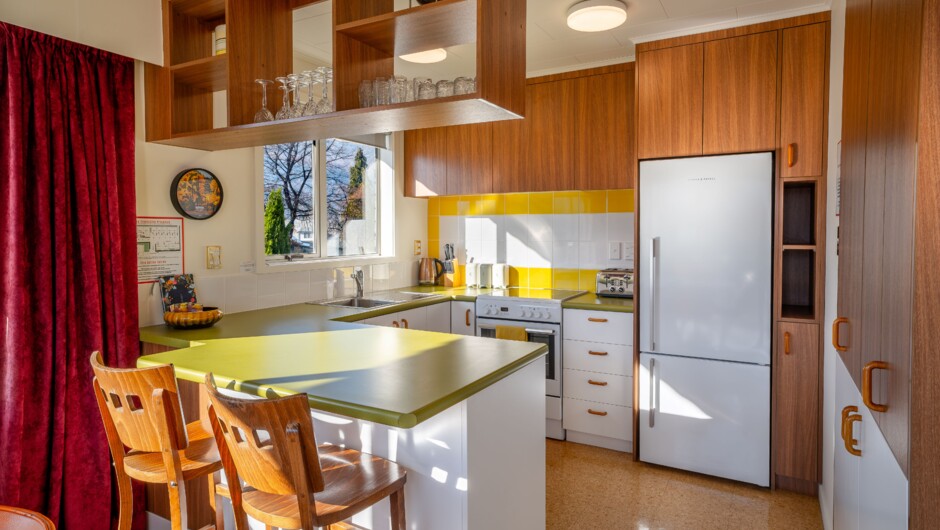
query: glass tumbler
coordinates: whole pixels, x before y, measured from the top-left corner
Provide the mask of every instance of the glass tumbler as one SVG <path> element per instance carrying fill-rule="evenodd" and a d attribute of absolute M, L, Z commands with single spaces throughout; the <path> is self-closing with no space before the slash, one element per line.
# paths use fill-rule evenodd
<path fill-rule="evenodd" d="M 428 78 L 415 78 L 414 83 L 418 101 L 419 100 L 428 100 L 436 98 L 436 88 L 432 81 Z"/>
<path fill-rule="evenodd" d="M 454 95 L 454 82 L 449 80 L 442 80 L 437 82 L 436 89 L 436 97 L 440 98 L 452 96 Z"/>
<path fill-rule="evenodd" d="M 406 76 L 396 75 L 391 78 L 389 100 L 391 104 L 406 102 L 407 83 L 408 85 Z"/>
<path fill-rule="evenodd" d="M 359 87 L 359 102 L 360 108 L 366 108 L 374 105 L 374 91 L 373 93 L 374 86 L 373 81 L 367 80 L 361 80 Z"/>
<path fill-rule="evenodd" d="M 390 84 L 388 78 L 380 77 L 375 79 L 373 91 L 374 91 L 374 99 L 375 105 L 385 105 L 389 104 L 389 90 Z"/>
<path fill-rule="evenodd" d="M 472 79 L 465 77 L 457 77 L 454 81 L 454 94 L 458 95 L 469 94 L 475 91 L 471 89 L 473 82 L 472 84 Z"/>

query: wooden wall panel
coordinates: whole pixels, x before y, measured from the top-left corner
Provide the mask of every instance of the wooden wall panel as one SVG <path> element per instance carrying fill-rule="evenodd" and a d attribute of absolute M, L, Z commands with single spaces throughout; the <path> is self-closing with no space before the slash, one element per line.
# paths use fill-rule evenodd
<path fill-rule="evenodd" d="M 428 128 L 405 132 L 404 145 L 405 195 L 412 197 L 423 197 L 447 194 L 446 163 L 446 128 Z"/>
<path fill-rule="evenodd" d="M 492 123 L 493 182 L 493 193 L 527 192 L 530 188 L 531 173 L 526 170 L 526 158 L 523 153 L 523 147 L 527 145 L 526 132 L 526 124 L 524 120 L 507 120 Z"/>
<path fill-rule="evenodd" d="M 527 171 L 538 178 L 532 179 L 529 191 L 575 190 L 576 152 L 575 136 L 577 97 L 577 79 L 555 82 L 530 84 L 527 88 L 526 113 L 527 128 L 525 154 Z"/>
<path fill-rule="evenodd" d="M 637 124 L 638 154 L 639 159 L 698 155 L 702 154 L 703 80 L 704 57 L 702 44 L 691 45 L 639 53 L 637 62 L 638 118 Z"/>
<path fill-rule="evenodd" d="M 629 74 L 625 71 L 579 78 L 576 92 L 578 97 L 576 134 L 575 153 L 577 160 L 577 171 L 576 190 L 597 190 L 630 188 L 633 184 L 630 171 L 631 159 L 628 152 L 628 107 L 632 107 L 631 92 L 627 90 Z"/>
<path fill-rule="evenodd" d="M 704 43 L 704 92 L 703 153 L 708 154 L 752 152 L 773 150 L 775 146 L 775 127 L 777 72 L 777 31 Z"/>
<path fill-rule="evenodd" d="M 480 194 L 493 192 L 492 155 L 492 123 L 484 123 L 470 125 L 445 127 L 446 147 L 446 189 L 448 195 Z"/>

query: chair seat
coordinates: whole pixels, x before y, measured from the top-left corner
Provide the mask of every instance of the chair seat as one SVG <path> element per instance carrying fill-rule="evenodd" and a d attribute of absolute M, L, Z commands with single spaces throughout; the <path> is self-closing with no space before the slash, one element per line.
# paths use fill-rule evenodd
<path fill-rule="evenodd" d="M 221 470 L 222 464 L 213 434 L 205 430 L 199 421 L 195 421 L 186 425 L 187 435 L 189 443 L 188 447 L 179 453 L 181 466 L 184 480 L 196 478 Z M 130 452 L 125 456 L 124 461 L 125 472 L 132 478 L 149 483 L 166 483 L 168 479 L 162 453 L 156 452 Z"/>
<path fill-rule="evenodd" d="M 324 526 L 337 523 L 354 515 L 367 506 L 401 488 L 406 481 L 406 470 L 395 463 L 373 455 L 328 444 L 317 446 L 325 485 L 324 491 L 313 494 L 315 514 L 320 524 Z M 281 528 L 301 529 L 299 507 L 295 496 L 272 494 L 245 487 L 243 494 L 243 506 L 247 514 L 263 523 Z"/>

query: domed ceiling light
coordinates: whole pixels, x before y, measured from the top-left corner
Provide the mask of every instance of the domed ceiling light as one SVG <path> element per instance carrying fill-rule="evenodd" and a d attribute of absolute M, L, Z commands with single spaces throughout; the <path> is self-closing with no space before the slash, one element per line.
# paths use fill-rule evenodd
<path fill-rule="evenodd" d="M 440 48 L 429 50 L 425 51 L 402 55 L 399 57 L 403 60 L 414 63 L 426 64 L 440 62 L 447 58 L 447 50 Z"/>
<path fill-rule="evenodd" d="M 627 19 L 626 5 L 622 2 L 617 0 L 587 0 L 574 4 L 568 11 L 567 24 L 571 29 L 584 32 L 598 32 L 613 29 L 623 24 Z"/>

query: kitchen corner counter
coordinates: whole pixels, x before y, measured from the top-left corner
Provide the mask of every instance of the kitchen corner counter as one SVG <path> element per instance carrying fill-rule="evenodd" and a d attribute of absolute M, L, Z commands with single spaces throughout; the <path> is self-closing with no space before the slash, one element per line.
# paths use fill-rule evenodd
<path fill-rule="evenodd" d="M 634 313 L 634 300 L 631 298 L 622 298 L 600 297 L 593 293 L 588 293 L 566 301 L 561 304 L 564 309 L 574 309 L 615 312 Z"/>

